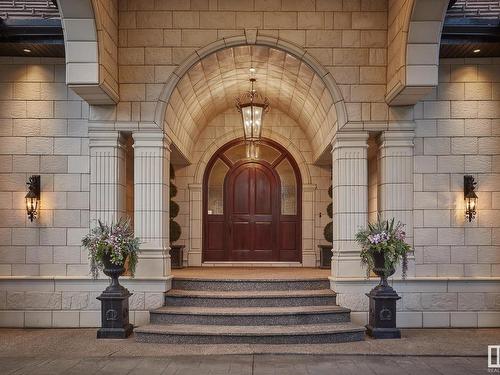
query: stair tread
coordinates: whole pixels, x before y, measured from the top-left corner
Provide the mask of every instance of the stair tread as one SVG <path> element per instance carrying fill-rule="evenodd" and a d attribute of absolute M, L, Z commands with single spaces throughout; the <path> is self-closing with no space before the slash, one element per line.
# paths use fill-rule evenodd
<path fill-rule="evenodd" d="M 203 307 L 181 306 L 164 306 L 154 310 L 150 311 L 150 313 L 159 314 L 177 314 L 200 315 L 283 315 L 306 314 L 347 313 L 351 310 L 340 306 L 334 305 L 326 305 L 322 306 L 298 306 L 276 307 Z"/>
<path fill-rule="evenodd" d="M 243 299 L 252 298 L 265 298 L 288 297 L 311 297 L 334 296 L 337 294 L 329 289 L 300 290 L 286 291 L 277 290 L 255 291 L 212 291 L 208 290 L 198 291 L 176 289 L 172 289 L 165 293 L 167 297 L 193 297 L 216 298 L 239 298 Z"/>
<path fill-rule="evenodd" d="M 218 282 L 232 283 L 235 282 L 264 282 L 268 283 L 295 282 L 304 282 L 302 283 L 322 281 L 327 282 L 330 280 L 327 278 L 322 277 L 310 278 L 306 278 L 306 279 L 298 277 L 296 278 L 291 277 L 278 279 L 266 277 L 262 277 L 254 276 L 256 277 L 234 278 L 220 278 L 196 277 L 183 277 L 175 276 L 173 280 L 186 281 L 195 281 Z"/>
<path fill-rule="evenodd" d="M 283 336 L 306 335 L 321 335 L 351 332 L 364 332 L 366 328 L 350 323 L 330 323 L 326 324 L 287 325 L 242 326 L 214 325 L 188 325 L 182 324 L 160 325 L 151 324 L 135 328 L 135 333 L 152 334 L 188 335 L 191 336 L 199 335 L 208 336 Z"/>

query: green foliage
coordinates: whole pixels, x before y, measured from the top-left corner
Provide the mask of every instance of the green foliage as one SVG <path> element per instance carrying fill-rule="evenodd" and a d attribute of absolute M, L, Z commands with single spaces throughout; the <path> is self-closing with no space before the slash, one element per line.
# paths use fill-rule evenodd
<path fill-rule="evenodd" d="M 333 223 L 331 220 L 325 227 L 323 233 L 325 240 L 332 244 L 333 241 Z M 327 214 L 330 219 L 332 218 L 333 214 L 333 205 L 331 201 L 327 206 Z M 332 186 L 330 185 L 328 192 L 329 197 L 332 198 Z"/>
<path fill-rule="evenodd" d="M 173 243 L 177 241 L 180 237 L 182 230 L 181 232 L 181 227 L 177 222 L 172 219 L 170 219 L 170 242 Z"/>
<path fill-rule="evenodd" d="M 408 263 L 408 253 L 411 249 L 410 245 L 405 242 L 405 238 L 404 225 L 400 222 L 395 223 L 394 218 L 389 221 L 378 218 L 377 222 L 368 224 L 368 228 L 362 229 L 357 232 L 355 236 L 356 241 L 361 245 L 362 249 L 360 255 L 361 259 L 361 263 L 367 267 L 367 277 L 374 268 L 374 262 L 373 255 L 375 252 L 384 254 L 384 272 L 388 277 L 392 271 L 402 260 L 402 278 L 406 278 Z"/>
<path fill-rule="evenodd" d="M 177 241 L 180 237 L 182 231 L 180 225 L 173 219 L 178 216 L 180 208 L 179 205 L 172 199 L 178 194 L 178 190 L 173 181 L 175 178 L 175 172 L 172 164 L 170 164 L 170 204 L 169 202 L 170 210 L 170 220 L 169 224 L 170 232 L 170 242 L 173 243 Z"/>
<path fill-rule="evenodd" d="M 178 204 L 175 201 L 171 200 L 170 203 L 170 218 L 172 219 L 178 216 L 178 215 L 180 208 Z"/>
<path fill-rule="evenodd" d="M 176 196 L 178 191 L 176 186 L 172 183 L 170 183 L 170 198 L 172 198 Z"/>
<path fill-rule="evenodd" d="M 172 163 L 170 163 L 170 179 L 171 181 L 175 179 L 175 170 Z"/>
<path fill-rule="evenodd" d="M 332 218 L 333 216 L 333 203 L 329 203 L 327 207 L 327 213 L 329 218 Z"/>
<path fill-rule="evenodd" d="M 325 240 L 332 244 L 333 240 L 333 222 L 330 221 L 325 227 L 323 232 Z"/>
<path fill-rule="evenodd" d="M 129 218 L 121 218 L 118 222 L 109 225 L 102 223 L 99 219 L 98 225 L 89 232 L 82 240 L 82 244 L 89 252 L 90 265 L 92 277 L 96 279 L 104 267 L 103 259 L 109 257 L 112 264 L 120 266 L 124 266 L 128 259 L 129 270 L 133 278 L 138 260 L 138 256 L 140 240 L 134 236 L 134 232 Z"/>

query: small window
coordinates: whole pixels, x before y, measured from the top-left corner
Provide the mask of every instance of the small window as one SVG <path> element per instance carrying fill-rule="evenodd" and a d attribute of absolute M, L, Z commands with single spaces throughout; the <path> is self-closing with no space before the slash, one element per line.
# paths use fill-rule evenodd
<path fill-rule="evenodd" d="M 235 146 L 231 148 L 225 152 L 226 157 L 233 163 L 235 163 L 241 160 L 252 158 L 252 157 L 259 160 L 264 160 L 271 164 L 279 157 L 281 153 L 273 147 L 264 144 L 258 143 L 254 149 L 250 149 L 248 144 L 242 144 Z M 256 154 L 251 155 L 252 151 Z"/>
<path fill-rule="evenodd" d="M 294 170 L 288 159 L 284 159 L 276 168 L 276 170 L 280 178 L 281 184 L 281 215 L 297 215 L 297 184 L 295 175 Z"/>
<path fill-rule="evenodd" d="M 224 180 L 229 168 L 221 159 L 217 159 L 213 166 L 209 176 L 208 185 L 208 215 L 223 215 L 223 202 Z"/>

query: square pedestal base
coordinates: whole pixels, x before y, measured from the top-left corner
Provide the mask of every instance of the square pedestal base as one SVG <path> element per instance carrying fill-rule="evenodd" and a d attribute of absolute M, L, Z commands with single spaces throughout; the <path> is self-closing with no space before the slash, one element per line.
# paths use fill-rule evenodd
<path fill-rule="evenodd" d="M 127 324 L 129 325 L 126 325 L 122 328 L 100 328 L 97 332 L 97 338 L 100 339 L 123 339 L 127 338 L 131 334 L 133 330 L 133 325 L 131 324 Z"/>
<path fill-rule="evenodd" d="M 396 328 L 375 328 L 369 325 L 365 326 L 367 330 L 366 332 L 368 335 L 377 339 L 400 339 L 401 337 L 401 333 L 400 329 Z"/>

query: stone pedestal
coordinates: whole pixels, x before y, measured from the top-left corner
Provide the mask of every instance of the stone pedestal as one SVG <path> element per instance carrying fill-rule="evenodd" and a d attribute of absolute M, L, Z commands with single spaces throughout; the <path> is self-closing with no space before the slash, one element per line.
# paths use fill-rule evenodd
<path fill-rule="evenodd" d="M 115 285 L 111 284 L 97 299 L 101 301 L 101 327 L 97 332 L 97 339 L 121 339 L 126 338 L 133 332 L 133 325 L 129 323 L 129 298 L 132 294 L 127 289 L 120 285 Z"/>
<path fill-rule="evenodd" d="M 365 294 L 369 297 L 369 324 L 366 326 L 368 335 L 378 339 L 392 339 L 401 338 L 400 330 L 396 326 L 396 301 L 401 298 L 391 286 L 382 284 L 372 289 L 369 293 Z"/>

